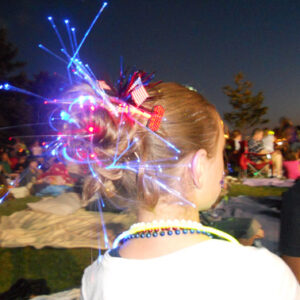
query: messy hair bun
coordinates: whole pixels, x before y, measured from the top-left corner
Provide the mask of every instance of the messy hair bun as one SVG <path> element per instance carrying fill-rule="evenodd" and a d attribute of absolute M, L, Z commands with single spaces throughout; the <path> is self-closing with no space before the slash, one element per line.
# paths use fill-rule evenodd
<path fill-rule="evenodd" d="M 148 90 L 150 97 L 143 105 L 144 109 L 151 111 L 154 106 L 161 105 L 166 112 L 157 132 L 153 133 L 145 126 L 147 121 L 140 119 L 133 120 L 125 114 L 114 114 L 105 107 L 98 106 L 91 114 L 83 110 L 77 113 L 73 118 L 82 125 L 89 124 L 96 129 L 88 140 L 90 150 L 97 158 L 89 162 L 89 174 L 85 181 L 83 193 L 86 203 L 96 192 L 118 207 L 143 206 L 151 209 L 156 205 L 159 197 L 171 190 L 180 193 L 178 186 L 182 186 L 183 182 L 179 183 L 181 175 L 178 168 L 187 156 L 202 148 L 206 150 L 209 158 L 216 154 L 216 145 L 219 134 L 219 117 L 213 105 L 209 104 L 201 95 L 175 83 L 162 83 Z M 95 92 L 87 85 L 76 87 L 71 93 L 96 97 Z"/>

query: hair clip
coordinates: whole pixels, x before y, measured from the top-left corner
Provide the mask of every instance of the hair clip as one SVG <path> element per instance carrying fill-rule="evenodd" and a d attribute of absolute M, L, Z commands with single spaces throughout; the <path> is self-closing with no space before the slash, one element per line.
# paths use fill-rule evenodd
<path fill-rule="evenodd" d="M 160 105 L 156 105 L 158 106 L 154 106 L 151 113 L 151 116 L 148 121 L 147 126 L 150 129 L 155 132 L 156 131 L 158 130 L 163 116 L 165 111 L 163 107 Z"/>

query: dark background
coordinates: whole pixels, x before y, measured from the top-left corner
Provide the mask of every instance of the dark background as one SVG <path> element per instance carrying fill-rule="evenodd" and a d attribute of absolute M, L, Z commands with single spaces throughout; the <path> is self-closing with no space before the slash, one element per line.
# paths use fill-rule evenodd
<path fill-rule="evenodd" d="M 255 92 L 262 90 L 265 96 L 265 105 L 269 106 L 268 118 L 271 126 L 275 126 L 281 116 L 288 116 L 296 125 L 300 123 L 300 32 L 300 1 L 258 0 L 147 0 L 108 0 L 108 5 L 89 36 L 80 53 L 84 63 L 88 63 L 99 78 L 116 80 L 118 76 L 120 55 L 124 56 L 124 64 L 130 66 L 134 65 L 149 72 L 156 71 L 156 80 L 173 81 L 191 85 L 215 104 L 221 113 L 229 109 L 228 99 L 222 92 L 222 87 L 233 83 L 233 76 L 241 70 L 247 79 L 253 82 Z M 59 43 L 47 19 L 51 15 L 54 19 L 67 44 L 67 37 L 63 20 L 68 18 L 77 31 L 77 39 L 80 40 L 103 2 L 96 0 L 16 0 L 14 1 L 1 1 L 0 16 L 0 26 L 5 26 L 8 31 L 8 37 L 19 49 L 18 59 L 27 62 L 25 70 L 30 76 L 40 71 L 57 72 L 67 76 L 63 64 L 42 51 L 37 46 L 40 42 L 58 54 L 60 48 Z"/>

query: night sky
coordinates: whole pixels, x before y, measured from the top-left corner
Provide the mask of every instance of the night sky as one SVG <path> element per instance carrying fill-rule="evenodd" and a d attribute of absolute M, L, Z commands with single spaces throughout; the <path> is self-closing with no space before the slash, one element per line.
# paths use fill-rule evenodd
<path fill-rule="evenodd" d="M 271 121 L 270 125 L 275 126 L 281 116 L 288 116 L 296 125 L 300 123 L 300 1 L 276 0 L 166 0 L 111 0 L 87 40 L 81 51 L 81 59 L 90 65 L 98 77 L 107 78 L 108 74 L 112 80 L 116 80 L 118 75 L 120 54 L 124 57 L 124 65 L 135 66 L 148 72 L 156 71 L 156 80 L 173 81 L 193 86 L 218 108 L 221 113 L 229 109 L 228 99 L 222 92 L 222 86 L 233 83 L 233 75 L 242 70 L 248 80 L 253 82 L 255 92 L 264 91 L 265 103 L 269 108 L 268 116 Z M 97 0 L 19 0 L 17 1 L 2 1 L 0 13 L 0 26 L 5 26 L 8 30 L 8 37 L 20 50 L 19 59 L 27 62 L 26 71 L 31 75 L 42 71 L 66 73 L 61 63 L 39 49 L 37 45 L 41 43 L 58 53 L 60 48 L 59 43 L 47 19 L 51 14 L 67 42 L 67 37 L 63 20 L 68 18 L 77 31 L 77 39 L 80 40 L 97 12 L 102 2 Z"/>

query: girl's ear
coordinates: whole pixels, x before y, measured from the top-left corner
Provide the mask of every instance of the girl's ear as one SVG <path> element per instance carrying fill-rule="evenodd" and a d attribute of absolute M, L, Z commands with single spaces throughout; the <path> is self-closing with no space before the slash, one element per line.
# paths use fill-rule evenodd
<path fill-rule="evenodd" d="M 204 174 L 205 166 L 207 159 L 207 154 L 206 150 L 202 149 L 201 149 L 197 151 L 193 158 L 191 167 L 192 175 L 193 180 L 195 185 L 200 189 L 202 188 L 204 179 Z"/>

